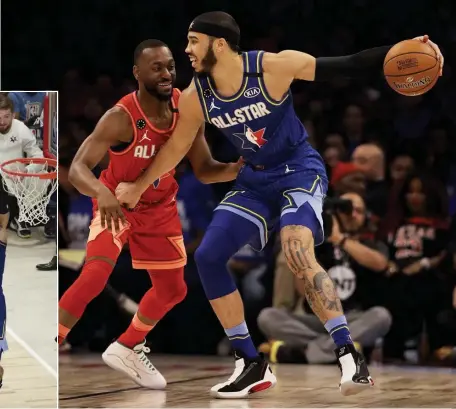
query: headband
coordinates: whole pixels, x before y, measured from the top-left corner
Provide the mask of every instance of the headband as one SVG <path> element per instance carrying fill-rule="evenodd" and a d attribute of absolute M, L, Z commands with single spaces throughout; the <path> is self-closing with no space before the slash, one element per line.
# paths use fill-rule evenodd
<path fill-rule="evenodd" d="M 191 23 L 188 31 L 192 31 L 208 35 L 213 37 L 220 38 L 224 38 L 228 42 L 232 44 L 237 46 L 239 43 L 240 35 L 233 30 L 229 28 L 223 27 L 219 25 L 211 23 L 200 22 L 196 20 Z"/>

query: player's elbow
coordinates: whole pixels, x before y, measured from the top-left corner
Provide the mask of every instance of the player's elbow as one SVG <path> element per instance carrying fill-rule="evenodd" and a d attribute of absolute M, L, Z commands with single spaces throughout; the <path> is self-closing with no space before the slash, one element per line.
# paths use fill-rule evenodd
<path fill-rule="evenodd" d="M 213 183 L 213 178 L 210 172 L 204 169 L 198 169 L 193 171 L 196 177 L 198 180 L 199 181 L 204 184 L 209 184 Z"/>
<path fill-rule="evenodd" d="M 70 167 L 68 174 L 68 179 L 70 183 L 74 185 L 74 184 L 76 180 L 76 174 L 77 176 L 76 170 L 74 165 L 73 163 Z"/>
<path fill-rule="evenodd" d="M 71 184 L 75 186 L 78 182 L 78 176 L 80 172 L 79 168 L 79 164 L 77 161 L 73 161 L 70 167 L 68 175 L 68 179 Z"/>
<path fill-rule="evenodd" d="M 214 171 L 213 160 L 209 158 L 204 159 L 199 157 L 196 161 L 193 155 L 191 162 L 192 169 L 195 176 L 201 183 L 205 184 L 209 184 L 214 182 Z"/>

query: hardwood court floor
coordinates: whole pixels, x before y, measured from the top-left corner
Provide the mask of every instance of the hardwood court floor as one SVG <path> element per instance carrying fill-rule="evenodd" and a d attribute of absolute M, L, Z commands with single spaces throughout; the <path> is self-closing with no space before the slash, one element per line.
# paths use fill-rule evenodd
<path fill-rule="evenodd" d="M 166 391 L 152 391 L 140 388 L 120 374 L 104 365 L 99 355 L 72 355 L 60 357 L 59 383 L 60 387 L 59 407 L 90 407 L 94 408 L 139 407 L 149 408 L 160 407 L 264 408 L 281 407 L 414 407 L 456 407 L 456 370 L 440 369 L 381 367 L 372 367 L 371 371 L 376 385 L 362 394 L 350 397 L 343 397 L 338 390 L 339 371 L 336 366 L 281 365 L 273 368 L 278 378 L 278 385 L 272 390 L 255 395 L 245 400 L 221 400 L 211 398 L 208 392 L 212 386 L 231 375 L 235 364 L 230 360 L 213 357 L 153 356 L 152 361 L 167 379 L 168 385 Z"/>
<path fill-rule="evenodd" d="M 2 365 L 5 371 L 3 382 L 3 386 L 0 390 L 0 408 L 57 408 L 57 379 L 46 369 L 7 333 L 9 349 L 2 357 Z"/>

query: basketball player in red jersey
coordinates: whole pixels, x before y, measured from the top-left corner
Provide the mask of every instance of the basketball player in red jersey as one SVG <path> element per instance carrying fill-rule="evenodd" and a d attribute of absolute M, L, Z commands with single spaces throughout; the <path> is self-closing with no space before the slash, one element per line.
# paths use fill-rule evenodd
<path fill-rule="evenodd" d="M 59 305 L 59 343 L 61 343 L 82 315 L 88 303 L 103 290 L 124 244 L 129 242 L 134 268 L 147 270 L 154 286 L 146 292 L 129 327 L 102 355 L 104 361 L 111 367 L 125 373 L 139 385 L 153 389 L 163 389 L 166 385 L 165 379 L 155 368 L 144 353 L 149 351 L 144 347 L 146 335 L 171 308 L 185 298 L 186 286 L 183 276 L 186 255 L 175 197 L 179 186 L 173 177 L 174 170 L 158 179 L 144 192 L 138 205 L 132 210 L 122 208 L 113 193 L 120 182 L 133 182 L 152 162 L 157 152 L 172 133 L 178 118 L 177 108 L 180 91 L 172 88 L 175 78 L 175 64 L 170 49 L 159 40 L 147 40 L 138 45 L 135 51 L 133 72 L 139 84 L 139 91 L 124 96 L 116 106 L 105 113 L 90 136 L 84 141 L 75 157 L 69 173 L 70 180 L 81 193 L 94 198 L 94 216 L 90 227 L 85 264 L 79 277 L 61 298 Z M 235 180 L 240 166 L 236 163 L 226 164 L 216 162 L 211 155 L 203 134 L 201 130 L 188 156 L 197 177 L 205 183 Z M 108 150 L 110 157 L 109 168 L 97 179 L 91 171 L 101 160 Z"/>

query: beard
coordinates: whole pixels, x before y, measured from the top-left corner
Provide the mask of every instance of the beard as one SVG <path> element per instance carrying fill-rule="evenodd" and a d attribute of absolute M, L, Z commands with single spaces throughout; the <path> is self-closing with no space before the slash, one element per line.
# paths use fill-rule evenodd
<path fill-rule="evenodd" d="M 11 123 L 7 125 L 0 126 L 0 134 L 7 134 L 10 130 L 12 126 L 12 120 Z"/>
<path fill-rule="evenodd" d="M 213 40 L 209 45 L 205 56 L 202 60 L 201 63 L 203 72 L 209 73 L 215 65 L 217 61 L 215 54 L 212 48 Z"/>
<path fill-rule="evenodd" d="M 147 93 L 161 101 L 168 101 L 171 99 L 173 92 L 173 87 L 171 87 L 170 91 L 166 91 L 166 92 L 159 90 L 158 86 L 154 85 L 149 85 L 144 83 L 144 87 L 147 92 Z"/>

